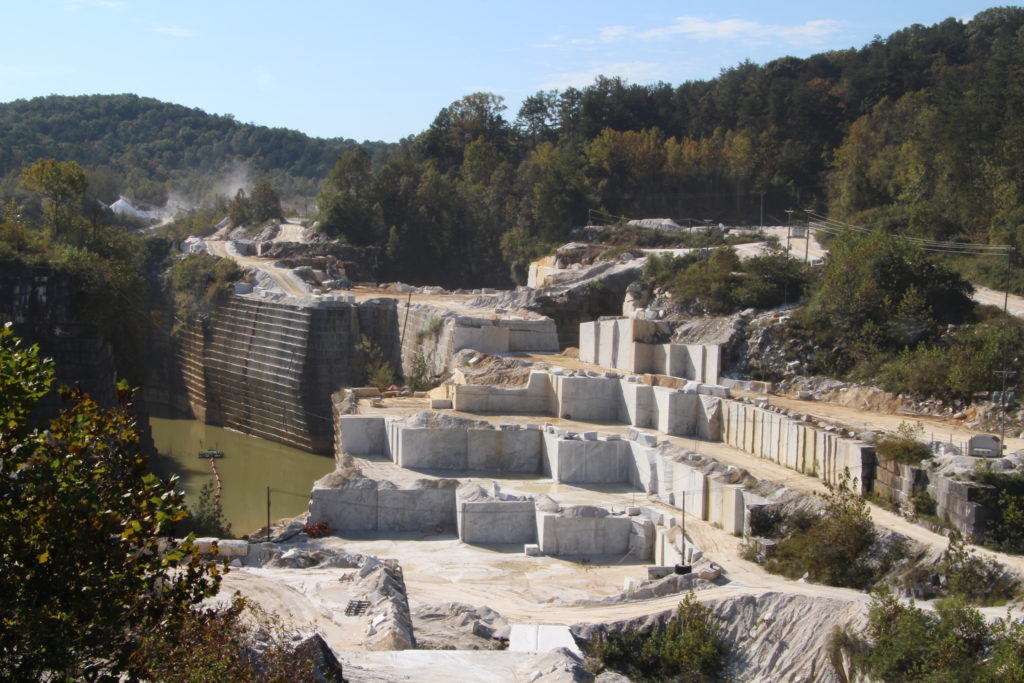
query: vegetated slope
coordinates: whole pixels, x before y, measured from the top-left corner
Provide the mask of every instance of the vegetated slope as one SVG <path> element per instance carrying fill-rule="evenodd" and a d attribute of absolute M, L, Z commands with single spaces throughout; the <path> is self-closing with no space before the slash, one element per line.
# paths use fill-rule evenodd
<path fill-rule="evenodd" d="M 324 180 L 317 206 L 325 230 L 358 245 L 373 244 L 385 249 L 384 277 L 451 287 L 505 286 L 525 280 L 527 262 L 570 238 L 571 229 L 588 223 L 593 208 L 618 216 L 696 217 L 729 223 L 760 222 L 763 199 L 764 222 L 782 224 L 786 209 L 812 207 L 836 217 L 935 238 L 1024 245 L 1024 124 L 1024 9 L 1010 7 L 985 10 L 967 22 L 951 18 L 933 26 L 914 25 L 862 47 L 758 64 L 744 62 L 707 81 L 639 85 L 601 76 L 590 87 L 539 92 L 527 98 L 513 118 L 499 95 L 475 92 L 442 109 L 424 132 L 393 148 L 376 143 L 355 147 L 347 140 L 315 140 L 291 131 L 269 129 L 133 96 L 49 97 L 0 105 L 0 169 L 10 190 L 15 171 L 40 156 L 74 159 L 90 167 L 92 185 L 108 185 L 136 198 L 158 202 L 176 182 L 194 196 L 238 160 L 269 179 L 283 196 L 311 196 Z M 1003 284 L 1003 265 L 978 262 L 956 264 L 974 279 L 996 286 Z M 1024 292 L 1024 277 L 1017 277 L 1012 288 Z"/>
<path fill-rule="evenodd" d="M 931 27 L 915 25 L 857 49 L 828 52 L 803 59 L 787 57 L 761 65 L 745 62 L 708 81 L 638 85 L 600 76 L 591 87 L 539 92 L 525 100 L 516 117 L 506 117 L 503 99 L 487 92 L 469 95 L 441 110 L 431 125 L 385 164 L 372 167 L 356 155 L 338 163 L 326 180 L 319 207 L 325 229 L 357 243 L 386 246 L 390 276 L 454 286 L 480 286 L 511 277 L 522 284 L 529 260 L 568 240 L 572 229 L 588 223 L 595 208 L 614 216 L 696 218 L 732 223 L 760 222 L 762 197 L 765 223 L 783 224 L 786 210 L 812 207 L 840 218 L 928 237 L 1024 245 L 1021 160 L 1024 156 L 1024 8 L 999 8 L 981 12 L 969 22 L 951 18 Z M 1003 263 L 996 263 L 989 281 L 1000 285 Z M 992 267 L 976 266 L 972 278 Z"/>
<path fill-rule="evenodd" d="M 209 114 L 204 111 L 130 94 L 77 96 L 48 96 L 0 104 L 0 177 L 15 174 L 41 157 L 77 161 L 85 167 L 101 167 L 116 191 L 145 200 L 159 200 L 165 182 L 221 173 L 238 163 L 245 163 L 254 174 L 291 178 L 294 184 L 311 195 L 339 155 L 358 144 L 353 139 L 317 139 L 293 130 L 240 123 L 231 116 Z M 365 145 L 375 154 L 385 154 L 393 145 L 368 141 Z"/>
<path fill-rule="evenodd" d="M 829 659 L 829 640 L 835 627 L 846 627 L 856 632 L 866 626 L 866 599 L 844 599 L 838 595 L 811 595 L 765 592 L 760 594 L 718 595 L 697 593 L 702 602 L 711 608 L 721 627 L 721 634 L 727 644 L 726 674 L 745 681 L 840 681 Z M 577 638 L 589 641 L 600 633 L 625 629 L 645 629 L 663 621 L 673 612 L 663 612 L 629 620 L 600 624 L 577 624 L 571 628 Z"/>

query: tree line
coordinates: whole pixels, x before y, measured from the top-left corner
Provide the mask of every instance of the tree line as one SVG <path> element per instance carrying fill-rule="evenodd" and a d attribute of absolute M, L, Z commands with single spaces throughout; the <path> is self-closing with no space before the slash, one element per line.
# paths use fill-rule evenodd
<path fill-rule="evenodd" d="M 497 94 L 473 93 L 443 108 L 425 130 L 394 144 L 312 139 L 292 131 L 264 128 L 132 95 L 38 98 L 0 106 L 0 192 L 13 193 L 19 169 L 44 156 L 81 163 L 98 198 L 123 193 L 157 202 L 173 189 L 200 196 L 215 176 L 243 161 L 271 183 L 283 200 L 319 194 L 316 206 L 324 231 L 357 244 L 377 244 L 385 249 L 384 277 L 451 286 L 504 286 L 523 281 L 528 260 L 570 237 L 594 209 L 626 217 L 652 216 L 743 223 L 784 223 L 787 209 L 812 208 L 838 218 L 925 237 L 1024 246 L 1021 160 L 1024 156 L 1024 8 L 986 9 L 967 22 L 952 18 L 931 26 L 914 25 L 861 47 L 757 64 L 745 61 L 708 80 L 642 85 L 602 76 L 588 87 L 540 91 L 526 98 L 514 116 Z M 956 264 L 981 281 L 999 285 L 1007 280 L 1002 269 L 979 262 Z M 1024 290 L 1024 278 L 1013 277 L 1010 285 Z"/>
<path fill-rule="evenodd" d="M 760 66 L 746 61 L 708 81 L 639 85 L 600 76 L 592 86 L 539 92 L 525 99 L 515 118 L 507 117 L 501 96 L 475 92 L 442 109 L 425 132 L 403 141 L 383 163 L 373 161 L 371 150 L 354 148 L 344 153 L 325 178 L 317 204 L 325 231 L 359 244 L 378 244 L 386 248 L 390 276 L 460 286 L 522 282 L 526 262 L 586 223 L 591 209 L 627 217 L 660 216 L 741 223 L 784 222 L 786 209 L 814 208 L 840 218 L 932 238 L 1024 245 L 1021 160 L 1024 150 L 1024 9 L 998 8 L 980 13 L 967 23 L 951 18 L 933 26 L 912 26 L 860 48 L 822 53 L 806 59 L 787 57 Z M 977 276 L 1001 279 L 1002 273 L 976 265 Z"/>

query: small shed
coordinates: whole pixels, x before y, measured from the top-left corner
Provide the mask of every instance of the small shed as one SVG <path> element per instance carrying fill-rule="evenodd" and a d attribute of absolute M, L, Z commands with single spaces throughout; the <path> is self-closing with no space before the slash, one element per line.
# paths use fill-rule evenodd
<path fill-rule="evenodd" d="M 988 457 L 997 458 L 1002 456 L 999 437 L 991 435 L 983 434 L 971 437 L 968 443 L 968 455 L 975 457 Z"/>

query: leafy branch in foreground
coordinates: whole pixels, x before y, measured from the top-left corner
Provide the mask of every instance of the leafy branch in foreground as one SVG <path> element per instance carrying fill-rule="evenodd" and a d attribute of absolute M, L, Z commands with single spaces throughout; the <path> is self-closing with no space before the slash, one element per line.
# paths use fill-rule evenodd
<path fill-rule="evenodd" d="M 4 586 L 4 598 L 0 603 L 0 670 L 13 680 L 96 679 L 133 675 L 131 657 L 142 634 L 160 633 L 194 605 L 217 592 L 221 569 L 198 558 L 189 539 L 180 545 L 167 539 L 173 524 L 185 515 L 181 492 L 147 472 L 126 387 L 119 387 L 120 406 L 105 411 L 86 395 L 65 389 L 60 392 L 68 405 L 44 430 L 29 425 L 30 413 L 55 380 L 52 362 L 39 359 L 38 348 L 24 346 L 7 325 L 0 332 L 0 558 L 0 585 Z"/>

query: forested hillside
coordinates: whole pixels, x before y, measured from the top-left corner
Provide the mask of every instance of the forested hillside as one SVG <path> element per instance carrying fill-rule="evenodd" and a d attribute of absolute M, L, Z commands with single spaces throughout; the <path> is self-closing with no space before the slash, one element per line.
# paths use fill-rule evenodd
<path fill-rule="evenodd" d="M 814 208 L 838 218 L 936 238 L 1021 245 L 1024 220 L 1024 9 L 1004 8 L 983 11 L 967 24 L 953 18 L 931 27 L 913 26 L 861 48 L 726 68 L 716 80 L 680 84 L 632 85 L 616 78 L 601 78 L 587 88 L 539 92 L 526 100 L 516 116 L 506 118 L 500 96 L 472 94 L 442 110 L 429 128 L 382 166 L 371 169 L 365 154 L 355 151 L 341 161 L 327 178 L 320 204 L 326 228 L 359 243 L 382 243 L 390 256 L 394 275 L 417 281 L 442 279 L 448 284 L 504 280 L 512 264 L 520 275 L 527 260 L 587 221 L 589 208 L 629 217 L 660 216 L 754 223 L 760 220 L 762 195 L 766 222 L 784 222 L 786 209 Z M 960 264 L 979 271 L 984 264 Z"/>
<path fill-rule="evenodd" d="M 393 146 L 313 139 L 292 131 L 269 129 L 133 96 L 51 97 L 0 105 L 0 169 L 11 186 L 17 170 L 42 156 L 77 160 L 86 167 L 93 195 L 104 187 L 154 202 L 175 187 L 196 197 L 235 162 L 247 162 L 256 177 L 267 177 L 283 197 L 319 194 L 318 211 L 325 231 L 358 244 L 378 244 L 386 249 L 385 277 L 455 286 L 507 285 L 524 277 L 526 263 L 588 222 L 590 209 L 628 217 L 654 216 L 742 223 L 764 222 L 784 223 L 787 209 L 814 209 L 840 219 L 935 239 L 1024 244 L 1024 8 L 997 8 L 982 12 L 966 23 L 952 18 L 930 27 L 915 25 L 856 49 L 729 67 L 713 80 L 640 86 L 604 76 L 588 87 L 535 93 L 513 114 L 496 94 L 474 93 L 444 108 L 424 131 Z M 1004 274 L 982 263 L 959 262 L 970 276 L 999 286 Z"/>
<path fill-rule="evenodd" d="M 110 203 L 120 192 L 138 201 L 161 205 L 170 191 L 203 200 L 203 189 L 218 184 L 220 179 L 237 173 L 241 165 L 253 177 L 269 176 L 287 194 L 315 195 L 317 187 L 338 156 L 358 144 L 352 139 L 315 139 L 296 131 L 241 123 L 232 118 L 130 94 L 71 97 L 51 96 L 0 104 L 0 178 L 6 179 L 5 187 L 13 188 L 20 170 L 40 158 L 54 158 L 61 161 L 76 161 L 89 170 L 93 194 Z M 383 155 L 392 145 L 381 143 L 363 143 L 372 153 Z"/>

